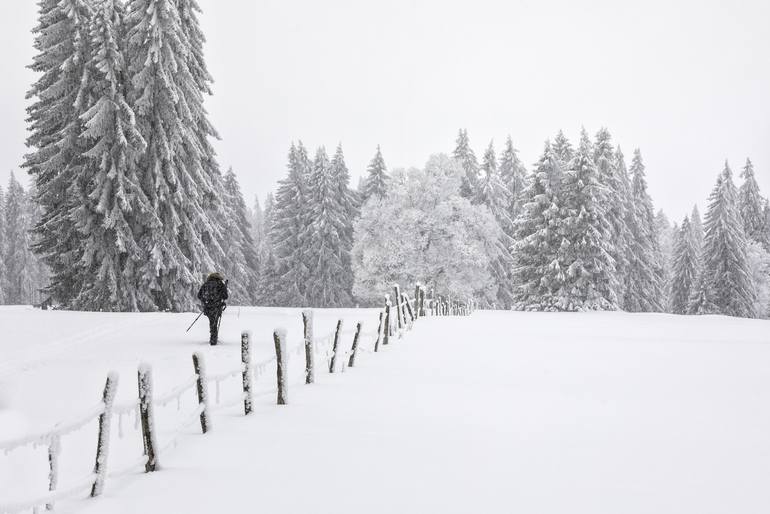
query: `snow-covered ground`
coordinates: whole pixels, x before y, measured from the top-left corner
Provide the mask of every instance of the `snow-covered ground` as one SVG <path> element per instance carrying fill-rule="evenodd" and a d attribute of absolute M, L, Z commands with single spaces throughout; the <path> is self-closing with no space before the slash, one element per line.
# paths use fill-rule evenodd
<path fill-rule="evenodd" d="M 302 357 L 292 354 L 289 406 L 275 406 L 273 368 L 258 381 L 255 415 L 245 418 L 237 405 L 213 412 L 213 432 L 202 436 L 194 423 L 159 458 L 162 471 L 146 475 L 137 470 L 108 480 L 102 498 L 79 499 L 60 502 L 56 511 L 94 514 L 247 512 L 296 513 L 492 512 L 563 513 L 765 513 L 770 511 L 770 322 L 727 318 L 611 313 L 561 314 L 478 312 L 469 317 L 426 319 L 377 355 L 362 353 L 355 368 L 330 376 L 319 362 L 317 385 L 302 385 Z M 193 315 L 40 312 L 24 308 L 0 309 L 0 443 L 85 412 L 98 400 L 108 369 L 120 372 L 119 403 L 135 397 L 137 362 L 152 363 L 158 394 L 167 391 L 192 374 L 191 352 L 203 351 L 211 374 L 238 366 L 240 329 L 254 332 L 256 361 L 272 355 L 271 330 L 285 325 L 292 348 L 302 340 L 299 309 L 240 309 L 231 307 L 223 324 L 223 346 L 207 347 L 205 322 L 184 333 Z M 47 481 L 46 448 L 0 453 L 0 504 L 44 493 Z M 61 488 L 91 472 L 95 447 L 94 423 L 62 438 Z M 122 468 L 141 455 L 141 442 L 130 417 L 114 423 L 109 469 Z M 316 311 L 316 336 L 328 334 L 339 316 L 345 319 L 348 331 L 360 319 L 366 333 L 376 329 L 376 310 Z M 195 405 L 192 391 L 157 411 L 161 447 Z M 239 379 L 222 382 L 221 402 L 238 398 Z"/>

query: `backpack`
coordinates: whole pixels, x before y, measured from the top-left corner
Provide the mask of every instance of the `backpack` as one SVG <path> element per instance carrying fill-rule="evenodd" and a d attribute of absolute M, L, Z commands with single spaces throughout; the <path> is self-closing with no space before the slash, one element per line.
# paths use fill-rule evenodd
<path fill-rule="evenodd" d="M 205 306 L 213 306 L 222 302 L 223 300 L 222 290 L 227 286 L 219 279 L 212 279 L 205 282 L 201 288 L 201 293 L 200 298 Z"/>

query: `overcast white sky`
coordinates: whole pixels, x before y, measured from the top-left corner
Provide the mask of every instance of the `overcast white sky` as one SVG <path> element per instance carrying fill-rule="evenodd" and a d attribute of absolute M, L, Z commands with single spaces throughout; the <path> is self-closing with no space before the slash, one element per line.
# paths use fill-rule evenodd
<path fill-rule="evenodd" d="M 221 167 L 234 166 L 250 203 L 254 193 L 264 197 L 284 174 L 288 145 L 300 138 L 312 149 L 324 143 L 331 152 L 341 140 L 355 184 L 379 143 L 389 167 L 422 165 L 431 153 L 452 150 L 458 127 L 466 127 L 479 156 L 492 137 L 499 147 L 509 133 L 528 166 L 538 158 L 544 140 L 562 128 L 575 140 L 582 124 L 592 133 L 606 124 L 629 158 L 635 146 L 642 148 L 654 203 L 678 220 L 698 201 L 702 208 L 726 157 L 737 174 L 747 155 L 753 159 L 763 193 L 770 194 L 770 3 L 766 0 L 562 1 L 338 0 L 198 0 L 204 10 L 202 22 L 208 38 L 207 58 L 216 80 L 214 97 L 206 104 L 223 139 L 218 145 Z M 32 56 L 30 29 L 35 25 L 36 1 L 10 0 L 0 21 L 0 43 L 3 49 L 3 77 L 0 81 L 0 180 L 6 183 L 9 170 L 17 169 L 25 149 L 24 94 L 34 76 L 25 68 Z"/>

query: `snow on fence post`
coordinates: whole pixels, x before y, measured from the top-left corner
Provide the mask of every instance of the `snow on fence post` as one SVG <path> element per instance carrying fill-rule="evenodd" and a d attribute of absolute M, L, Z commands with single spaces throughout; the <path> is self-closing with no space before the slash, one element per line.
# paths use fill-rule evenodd
<path fill-rule="evenodd" d="M 276 329 L 273 335 L 276 354 L 277 386 L 277 405 L 286 405 L 288 398 L 288 381 L 287 377 L 288 369 L 288 354 L 286 346 L 286 333 L 285 329 Z"/>
<path fill-rule="evenodd" d="M 397 312 L 397 323 L 399 334 L 402 329 L 402 297 L 400 292 L 400 288 L 397 283 L 394 287 L 395 301 L 395 305 Z"/>
<path fill-rule="evenodd" d="M 336 370 L 336 366 L 339 349 L 339 340 L 343 322 L 340 318 L 337 323 L 334 337 L 331 360 L 329 367 L 329 372 L 333 374 Z"/>
<path fill-rule="evenodd" d="M 421 285 L 420 287 L 419 283 L 415 285 L 414 299 L 414 303 L 415 317 L 420 317 L 419 302 L 420 295 L 420 291 Z"/>
<path fill-rule="evenodd" d="M 102 398 L 103 406 L 103 410 L 98 419 L 98 436 L 96 457 L 94 469 L 95 480 L 92 486 L 90 496 L 93 497 L 99 496 L 102 492 L 107 470 L 107 461 L 109 450 L 110 429 L 111 425 L 112 413 L 118 380 L 118 375 L 114 373 L 110 373 L 107 378 Z"/>
<path fill-rule="evenodd" d="M 415 321 L 415 317 L 414 312 L 411 305 L 409 297 L 405 294 L 404 293 L 405 301 L 405 307 L 409 315 L 411 322 L 412 325 Z"/>
<path fill-rule="evenodd" d="M 306 365 L 305 368 L 305 383 L 310 384 L 314 383 L 314 353 L 313 330 L 313 312 L 310 310 L 304 310 L 302 313 Z"/>
<path fill-rule="evenodd" d="M 244 398 L 244 414 L 249 415 L 252 411 L 253 398 L 252 393 L 251 355 L 250 346 L 250 333 L 247 331 L 243 331 L 241 335 L 241 350 L 242 372 L 242 386 Z"/>
<path fill-rule="evenodd" d="M 153 394 L 152 389 L 151 367 L 145 363 L 139 365 L 138 374 L 139 406 L 139 412 L 141 424 L 144 453 L 147 457 L 145 465 L 145 472 L 155 472 L 158 466 L 156 450 L 157 444 L 155 435 L 154 418 L 152 399 Z"/>
<path fill-rule="evenodd" d="M 383 345 L 388 345 L 389 343 L 390 332 L 391 318 L 390 312 L 391 308 L 391 303 L 389 299 L 388 295 L 386 295 L 385 310 L 385 320 L 383 336 Z"/>
<path fill-rule="evenodd" d="M 360 334 L 362 326 L 362 322 L 358 322 L 356 328 L 352 346 L 351 353 L 348 364 L 348 367 L 353 367 L 355 360 L 358 347 Z"/>
<path fill-rule="evenodd" d="M 60 436 L 55 434 L 51 439 L 48 448 L 49 474 L 49 492 L 53 492 L 56 490 L 58 482 L 58 459 L 61 447 Z M 46 503 L 46 510 L 50 511 L 53 510 L 54 506 L 53 502 Z"/>
<path fill-rule="evenodd" d="M 202 355 L 197 352 L 192 355 L 194 371 L 196 378 L 196 389 L 198 400 L 198 406 L 202 408 L 199 416 L 201 428 L 203 434 L 207 433 L 211 428 L 209 416 L 209 406 L 206 371 Z"/>
<path fill-rule="evenodd" d="M 378 352 L 379 346 L 381 339 L 382 336 L 384 312 L 381 311 L 379 314 L 379 319 L 377 333 L 377 338 L 375 342 L 374 348 L 374 352 Z"/>

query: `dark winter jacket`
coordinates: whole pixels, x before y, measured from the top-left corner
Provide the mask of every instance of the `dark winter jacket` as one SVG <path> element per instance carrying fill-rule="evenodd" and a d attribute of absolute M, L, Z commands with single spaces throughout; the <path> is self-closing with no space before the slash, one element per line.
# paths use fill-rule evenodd
<path fill-rule="evenodd" d="M 201 287 L 198 293 L 198 299 L 203 303 L 203 309 L 206 314 L 220 312 L 224 307 L 229 295 L 227 285 L 219 273 L 213 273 L 208 276 L 206 281 Z"/>

